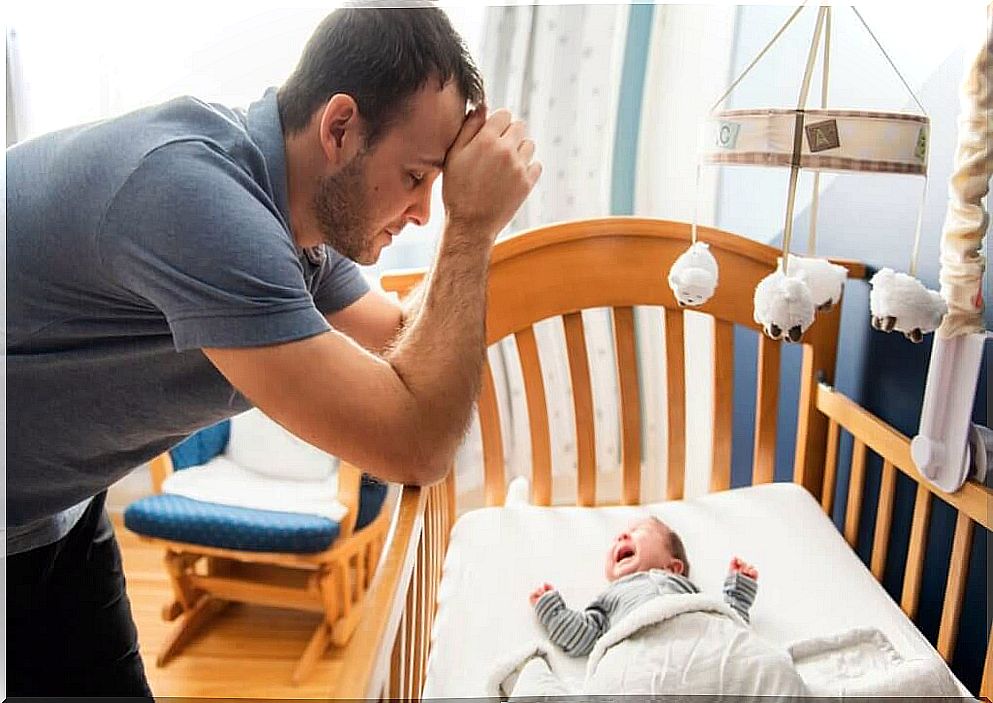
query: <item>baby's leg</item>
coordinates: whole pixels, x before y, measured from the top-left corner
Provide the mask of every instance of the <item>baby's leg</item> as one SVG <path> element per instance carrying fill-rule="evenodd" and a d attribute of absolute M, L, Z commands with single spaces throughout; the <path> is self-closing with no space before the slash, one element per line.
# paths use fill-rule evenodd
<path fill-rule="evenodd" d="M 556 674 L 551 671 L 545 658 L 541 656 L 534 656 L 527 661 L 517 678 L 510 695 L 511 701 L 519 701 L 523 699 L 540 698 L 552 696 L 569 696 L 574 694 L 568 690 Z"/>

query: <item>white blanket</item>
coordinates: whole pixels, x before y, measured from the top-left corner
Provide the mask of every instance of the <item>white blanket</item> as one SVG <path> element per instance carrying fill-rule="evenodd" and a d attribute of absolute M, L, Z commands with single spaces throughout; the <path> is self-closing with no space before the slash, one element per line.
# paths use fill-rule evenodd
<path fill-rule="evenodd" d="M 832 636 L 797 641 L 785 651 L 756 635 L 724 602 L 706 594 L 666 595 L 642 605 L 613 626 L 598 640 L 587 661 L 585 679 L 581 682 L 571 681 L 556 668 L 555 646 L 546 640 L 527 644 L 495 667 L 487 686 L 489 694 L 497 697 L 548 695 L 670 695 L 685 694 L 844 697 L 859 696 L 899 696 L 958 697 L 962 694 L 943 665 L 931 658 L 903 658 L 881 631 L 871 628 L 854 629 Z M 551 663 L 551 669 L 521 673 L 523 665 L 537 655 Z"/>
<path fill-rule="evenodd" d="M 699 694 L 799 696 L 807 693 L 788 652 L 772 645 L 756 635 L 723 601 L 707 594 L 685 594 L 656 598 L 639 607 L 611 627 L 597 643 L 588 658 L 585 679 L 574 693 L 580 695 L 662 695 Z M 507 694 L 505 680 L 524 662 L 519 659 L 499 665 L 490 680 L 491 695 Z M 528 649 L 548 655 L 552 645 L 542 643 Z M 560 694 L 564 688 L 549 686 L 546 695 Z M 535 694 L 532 685 L 526 694 Z"/>
<path fill-rule="evenodd" d="M 305 481 L 273 478 L 245 468 L 222 455 L 201 466 L 192 467 L 171 473 L 163 483 L 163 493 L 178 495 L 195 500 L 252 509 L 318 515 L 339 523 L 348 510 L 337 500 L 338 477 L 336 472 L 321 480 Z"/>
<path fill-rule="evenodd" d="M 789 647 L 790 653 L 811 694 L 824 697 L 847 696 L 897 696 L 960 697 L 961 693 L 944 666 L 932 658 L 919 657 L 907 659 L 900 655 L 881 631 L 871 628 L 858 628 L 832 636 L 815 638 L 797 642 Z"/>

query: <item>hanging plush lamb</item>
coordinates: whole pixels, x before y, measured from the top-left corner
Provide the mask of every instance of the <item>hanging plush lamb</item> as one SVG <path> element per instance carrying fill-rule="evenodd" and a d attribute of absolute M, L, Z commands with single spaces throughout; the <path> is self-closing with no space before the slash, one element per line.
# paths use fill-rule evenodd
<path fill-rule="evenodd" d="M 754 320 L 761 325 L 768 336 L 774 339 L 783 339 L 788 342 L 798 342 L 814 320 L 815 306 L 810 290 L 806 282 L 797 276 L 783 274 L 781 267 L 763 279 L 756 287 L 754 297 Z"/>
<path fill-rule="evenodd" d="M 947 305 L 938 292 L 929 290 L 917 279 L 907 274 L 896 272 L 889 268 L 883 268 L 874 275 L 870 281 L 870 305 L 872 326 L 878 330 L 889 332 L 895 329 L 917 344 L 923 340 L 923 335 L 934 331 L 941 323 L 942 319 L 947 312 Z"/>
<path fill-rule="evenodd" d="M 676 259 L 668 275 L 668 281 L 679 306 L 699 306 L 708 301 L 714 294 L 718 281 L 718 268 L 716 260 L 709 250 L 708 244 L 701 242 L 694 242 L 690 248 Z"/>
<path fill-rule="evenodd" d="M 808 286 L 813 303 L 818 311 L 827 311 L 839 302 L 847 275 L 847 269 L 824 259 L 797 256 L 790 254 L 788 265 L 789 274 L 803 280 Z M 778 260 L 780 268 L 782 264 L 781 256 Z"/>

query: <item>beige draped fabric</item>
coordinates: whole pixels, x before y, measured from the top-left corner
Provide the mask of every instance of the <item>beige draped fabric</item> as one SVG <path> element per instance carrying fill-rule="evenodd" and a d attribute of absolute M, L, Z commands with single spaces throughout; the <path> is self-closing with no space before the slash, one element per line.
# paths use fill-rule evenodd
<path fill-rule="evenodd" d="M 942 237 L 940 281 L 942 294 L 948 305 L 949 310 L 938 332 L 947 338 L 984 330 L 982 288 L 985 259 L 979 252 L 991 218 L 981 202 L 989 190 L 990 177 L 993 173 L 993 25 L 993 4 L 986 9 L 985 31 L 974 55 L 968 55 L 966 73 L 960 92 L 961 110 L 958 126 L 959 136 L 949 188 L 949 200 Z"/>

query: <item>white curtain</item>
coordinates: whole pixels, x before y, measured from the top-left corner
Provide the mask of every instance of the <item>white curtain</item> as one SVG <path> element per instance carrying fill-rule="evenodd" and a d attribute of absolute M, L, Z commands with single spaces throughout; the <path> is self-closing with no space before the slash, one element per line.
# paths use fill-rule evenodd
<path fill-rule="evenodd" d="M 733 6 L 695 5 L 662 5 L 655 8 L 645 82 L 636 176 L 635 214 L 690 223 L 695 207 L 700 225 L 715 226 L 718 177 L 716 168 L 701 168 L 700 186 L 697 192 L 695 170 L 699 128 L 710 108 L 729 83 L 736 11 Z M 658 310 L 638 309 L 637 318 L 639 361 L 643 399 L 644 463 L 643 500 L 664 500 L 668 441 L 663 318 Z M 687 414 L 686 467 L 709 467 L 712 426 L 712 327 L 707 317 L 687 311 L 684 322 Z M 709 472 L 686 470 L 686 496 L 707 492 Z"/>
<path fill-rule="evenodd" d="M 496 7 L 487 8 L 480 62 L 491 107 L 505 106 L 526 120 L 545 170 L 536 187 L 505 233 L 564 220 L 609 215 L 612 153 L 628 8 L 624 6 L 573 5 Z M 560 318 L 535 325 L 548 403 L 555 501 L 573 499 L 577 456 L 570 376 Z M 583 313 L 594 395 L 599 499 L 618 498 L 619 434 L 616 377 L 612 330 L 608 311 L 598 310 Z M 497 388 L 509 476 L 530 474 L 530 440 L 526 404 L 518 357 L 513 337 L 491 347 L 490 360 Z M 460 457 L 460 491 L 469 494 L 481 483 L 481 447 L 476 426 Z"/>

